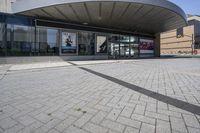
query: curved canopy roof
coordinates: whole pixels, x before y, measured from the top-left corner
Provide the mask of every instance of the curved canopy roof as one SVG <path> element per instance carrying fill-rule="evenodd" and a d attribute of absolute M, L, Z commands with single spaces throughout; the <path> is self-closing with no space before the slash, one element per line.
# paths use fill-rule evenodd
<path fill-rule="evenodd" d="M 187 23 L 186 16 L 183 10 L 174 4 L 166 0 L 19 0 L 13 4 L 12 9 L 13 7 L 13 13 L 22 15 L 33 16 L 37 18 L 44 19 L 59 20 L 70 23 L 81 24 L 87 24 L 88 26 L 92 26 L 112 29 L 116 29 L 126 31 L 138 33 L 144 33 L 153 34 L 173 29 L 185 26 Z"/>

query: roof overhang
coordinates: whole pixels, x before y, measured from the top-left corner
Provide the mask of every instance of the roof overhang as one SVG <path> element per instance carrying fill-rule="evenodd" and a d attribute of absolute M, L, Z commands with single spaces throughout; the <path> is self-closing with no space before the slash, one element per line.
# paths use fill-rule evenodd
<path fill-rule="evenodd" d="M 59 21 L 63 21 L 69 23 L 73 23 L 83 25 L 99 27 L 106 28 L 115 29 L 132 32 L 153 34 L 162 32 L 182 27 L 186 25 L 187 21 L 186 16 L 183 10 L 174 4 L 166 0 L 20 0 L 12 5 L 13 13 L 23 15 L 35 17 L 39 19 L 49 19 Z"/>

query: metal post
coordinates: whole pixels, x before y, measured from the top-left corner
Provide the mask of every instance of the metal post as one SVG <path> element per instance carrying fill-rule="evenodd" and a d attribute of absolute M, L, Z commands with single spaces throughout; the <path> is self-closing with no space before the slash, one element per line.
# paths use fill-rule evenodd
<path fill-rule="evenodd" d="M 35 41 L 34 50 L 34 56 L 35 56 L 37 52 L 37 47 L 36 49 L 37 45 L 37 20 L 35 18 L 34 22 L 35 20 L 35 24 L 34 37 L 34 43 Z"/>
<path fill-rule="evenodd" d="M 194 48 L 193 50 L 194 44 L 194 34 L 192 34 L 192 54 L 193 56 Z"/>

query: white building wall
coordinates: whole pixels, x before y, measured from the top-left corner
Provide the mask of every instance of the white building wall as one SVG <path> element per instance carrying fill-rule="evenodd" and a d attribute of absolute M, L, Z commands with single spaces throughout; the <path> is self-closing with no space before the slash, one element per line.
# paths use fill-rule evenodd
<path fill-rule="evenodd" d="M 11 13 L 11 4 L 17 0 L 0 0 L 0 12 L 9 13 Z"/>

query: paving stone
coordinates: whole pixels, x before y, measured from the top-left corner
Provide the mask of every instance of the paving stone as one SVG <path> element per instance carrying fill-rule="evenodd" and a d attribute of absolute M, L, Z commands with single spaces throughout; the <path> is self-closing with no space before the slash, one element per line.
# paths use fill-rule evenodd
<path fill-rule="evenodd" d="M 44 123 L 48 123 L 52 118 L 52 116 L 47 114 L 41 113 L 36 116 L 35 117 L 36 119 Z"/>
<path fill-rule="evenodd" d="M 162 120 L 169 121 L 169 119 L 168 115 L 158 113 L 150 112 L 146 111 L 145 114 L 145 116 L 149 116 L 148 117 Z"/>
<path fill-rule="evenodd" d="M 27 115 L 23 116 L 17 119 L 19 122 L 25 126 L 27 126 L 35 122 L 36 120 L 31 117 Z"/>
<path fill-rule="evenodd" d="M 158 113 L 170 116 L 180 118 L 182 118 L 181 113 L 176 112 L 167 110 L 158 110 Z"/>
<path fill-rule="evenodd" d="M 174 117 L 170 117 L 171 122 L 172 130 L 181 132 L 186 133 L 187 133 L 187 128 L 186 130 L 185 124 L 183 119 L 176 118 Z"/>
<path fill-rule="evenodd" d="M 72 126 L 71 126 L 65 130 L 64 131 L 63 133 L 89 133 L 79 128 Z"/>
<path fill-rule="evenodd" d="M 115 121 L 118 117 L 121 112 L 122 111 L 118 109 L 114 109 L 107 115 L 106 119 L 109 119 Z"/>
<path fill-rule="evenodd" d="M 133 119 L 128 118 L 120 116 L 119 116 L 117 120 L 117 122 L 121 123 L 122 124 L 136 128 L 139 128 L 141 124 L 141 122 L 133 120 Z"/>
<path fill-rule="evenodd" d="M 77 119 L 76 117 L 70 116 L 69 117 L 57 125 L 56 124 L 55 129 L 61 132 L 63 132 L 65 128 L 66 128 L 73 124 Z"/>
<path fill-rule="evenodd" d="M 21 133 L 31 133 L 36 129 L 42 126 L 44 124 L 38 121 L 35 122 L 31 124 L 32 125 L 27 126 L 18 132 Z"/>
<path fill-rule="evenodd" d="M 57 131 L 58 130 L 52 129 L 49 131 L 47 132 L 50 133 L 61 133 Z"/>
<path fill-rule="evenodd" d="M 22 128 L 23 130 L 24 126 L 20 124 L 17 124 L 12 127 L 4 131 L 6 132 L 3 133 L 18 133 Z"/>
<path fill-rule="evenodd" d="M 0 127 L 4 129 L 7 129 L 17 124 L 17 122 L 10 118 L 7 118 L 0 121 Z"/>
<path fill-rule="evenodd" d="M 106 112 L 101 111 L 97 113 L 91 120 L 91 122 L 95 123 L 96 124 L 100 124 L 103 119 L 105 118 L 108 113 Z"/>
<path fill-rule="evenodd" d="M 145 106 L 140 105 L 136 105 L 136 109 L 135 107 L 134 113 L 144 115 L 145 110 Z"/>
<path fill-rule="evenodd" d="M 71 109 L 66 112 L 68 115 L 71 115 L 75 117 L 81 117 L 83 114 L 81 110 L 79 112 L 78 110 L 80 109 Z"/>
<path fill-rule="evenodd" d="M 155 131 L 155 127 L 149 124 L 144 123 L 143 122 L 140 130 L 140 133 L 154 133 Z"/>
<path fill-rule="evenodd" d="M 92 118 L 92 115 L 90 114 L 84 114 L 81 118 L 77 120 L 74 124 L 76 127 L 81 127 L 86 123 Z"/>
<path fill-rule="evenodd" d="M 101 105 L 99 105 L 99 104 L 94 107 L 94 108 L 102 111 L 109 112 L 111 112 L 109 111 L 113 108 L 107 106 Z"/>
<path fill-rule="evenodd" d="M 108 129 L 100 126 L 98 125 L 96 125 L 92 123 L 87 123 L 84 127 L 83 125 L 83 129 L 92 133 L 107 133 Z"/>
<path fill-rule="evenodd" d="M 148 123 L 154 125 L 155 123 L 155 119 L 154 118 L 150 118 L 146 116 L 142 115 L 134 114 L 132 114 L 131 119 L 133 119 L 139 121 Z"/>
<path fill-rule="evenodd" d="M 46 124 L 35 130 L 34 129 L 34 133 L 37 133 L 44 132 L 42 133 L 47 132 L 49 131 L 53 128 L 59 123 L 62 121 L 58 119 L 54 119 L 50 121 Z"/>
<path fill-rule="evenodd" d="M 108 133 L 121 133 L 116 131 L 110 130 L 109 130 Z"/>
<path fill-rule="evenodd" d="M 135 108 L 128 107 L 126 106 L 123 110 L 120 115 L 126 117 L 130 118 L 132 113 L 134 109 Z"/>
<path fill-rule="evenodd" d="M 121 132 L 124 130 L 125 126 L 119 123 L 111 121 L 112 120 L 105 120 L 100 124 L 104 127 L 109 128 L 116 131 Z"/>
<path fill-rule="evenodd" d="M 156 132 L 159 133 L 171 133 L 170 124 L 170 123 L 165 121 L 159 120 L 157 120 L 156 127 Z"/>
<path fill-rule="evenodd" d="M 173 133 L 195 132 L 199 132 L 200 116 L 196 115 L 183 109 L 178 108 L 166 103 L 159 101 L 160 100 L 174 102 L 179 106 L 183 104 L 178 101 L 168 100 L 172 98 L 178 99 L 200 106 L 199 78 L 200 72 L 200 66 L 199 59 L 192 58 L 188 59 L 179 59 L 168 59 L 128 60 L 121 60 L 110 63 L 94 65 L 85 65 L 84 67 L 118 79 L 137 86 L 141 87 L 141 93 L 152 94 L 152 91 L 170 97 L 167 99 L 163 99 L 163 96 L 159 96 L 154 99 L 148 96 L 122 86 L 106 79 L 80 69 L 76 66 L 48 68 L 47 70 L 45 65 L 37 67 L 41 69 L 25 70 L 23 69 L 15 71 L 9 70 L 4 78 L 0 80 L 0 132 L 14 132 L 25 133 L 29 132 L 36 133 L 68 131 L 69 127 L 75 131 L 88 132 L 84 129 L 80 129 L 80 127 L 72 127 L 73 123 L 80 119 L 86 114 L 93 115 L 89 120 L 85 119 L 82 128 L 89 123 L 109 130 L 106 132 L 115 133 L 124 132 L 129 129 L 135 129 L 132 120 L 150 125 L 148 127 L 156 126 L 156 132 L 168 132 L 170 123 Z M 114 110 L 121 110 L 121 114 L 115 116 L 111 115 L 107 118 L 105 117 Z M 32 67 L 36 68 L 38 65 L 30 64 L 23 64 L 24 67 Z M 76 121 L 65 120 L 71 117 Z M 0 67 L 0 72 L 7 70 Z M 121 117 L 122 122 L 118 122 L 118 117 Z M 152 120 L 157 120 L 156 125 Z M 134 118 L 130 119 L 133 113 Z M 191 109 L 194 109 L 191 105 Z M 119 127 L 115 125 L 120 125 Z M 5 130 L 2 126 L 6 128 Z"/>
<path fill-rule="evenodd" d="M 100 101 L 99 104 L 104 105 L 105 105 L 113 98 L 111 97 L 106 97 Z"/>
<path fill-rule="evenodd" d="M 134 128 L 130 127 L 126 127 L 125 132 L 123 133 L 139 133 L 139 129 Z"/>
<path fill-rule="evenodd" d="M 188 127 L 188 129 L 189 133 L 200 133 L 200 128 L 196 128 Z"/>
<path fill-rule="evenodd" d="M 156 112 L 157 111 L 156 107 L 157 108 L 156 104 L 154 104 L 148 103 L 146 109 L 148 111 L 152 112 Z"/>
<path fill-rule="evenodd" d="M 200 125 L 198 121 L 194 115 L 191 115 L 183 114 L 183 117 L 187 126 L 193 127 L 196 128 L 200 128 Z"/>

